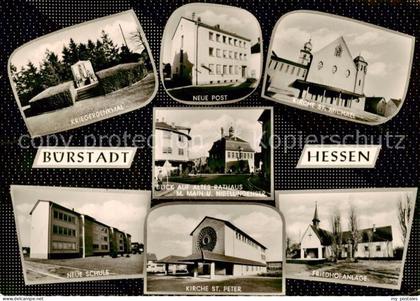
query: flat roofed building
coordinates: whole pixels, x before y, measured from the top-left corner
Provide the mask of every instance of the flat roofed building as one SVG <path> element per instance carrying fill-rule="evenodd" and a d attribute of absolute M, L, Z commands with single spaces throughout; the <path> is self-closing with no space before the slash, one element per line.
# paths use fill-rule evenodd
<path fill-rule="evenodd" d="M 30 258 L 48 259 L 55 258 L 80 257 L 110 254 L 112 247 L 111 235 L 113 232 L 113 228 L 97 220 L 90 216 L 82 214 L 51 201 L 42 200 L 38 200 L 30 212 L 31 218 Z M 118 230 L 123 236 L 122 249 L 119 244 L 116 244 L 120 254 L 131 252 L 131 235 Z"/>
<path fill-rule="evenodd" d="M 171 65 L 171 74 L 172 80 L 177 81 L 183 85 L 192 85 L 215 84 L 245 82 L 251 75 L 250 66 L 251 52 L 251 40 L 235 33 L 225 30 L 219 25 L 212 26 L 205 23 L 199 18 L 194 18 L 181 17 L 172 38 L 171 55 L 172 60 Z"/>

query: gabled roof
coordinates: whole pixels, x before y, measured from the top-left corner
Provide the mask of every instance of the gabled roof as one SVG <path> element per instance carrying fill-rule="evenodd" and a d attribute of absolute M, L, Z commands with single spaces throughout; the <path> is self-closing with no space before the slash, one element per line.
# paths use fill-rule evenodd
<path fill-rule="evenodd" d="M 182 259 L 183 261 L 202 262 L 210 262 L 214 261 L 215 262 L 232 263 L 242 265 L 266 266 L 265 262 L 260 262 L 237 257 L 229 256 L 204 250 L 200 250 L 202 251 L 199 253 L 192 254 Z"/>
<path fill-rule="evenodd" d="M 223 223 L 227 226 L 246 237 L 264 249 L 267 249 L 264 245 L 260 243 L 245 232 L 234 225 L 230 222 L 225 220 L 207 216 L 205 216 L 201 221 L 194 229 L 190 234 L 190 235 L 194 235 L 193 234 L 198 227 L 207 219 L 210 219 L 218 221 Z"/>
<path fill-rule="evenodd" d="M 332 241 L 332 233 L 319 227 L 317 229 L 314 225 L 310 225 L 310 226 L 317 236 L 319 238 L 321 245 L 326 246 L 327 246 L 331 245 Z"/>
<path fill-rule="evenodd" d="M 251 146 L 248 142 L 236 136 L 229 136 L 227 135 L 214 142 L 211 149 L 216 145 L 220 145 L 224 150 L 233 151 L 237 151 L 241 148 L 242 151 L 247 152 L 255 152 Z"/>
<path fill-rule="evenodd" d="M 340 36 L 334 40 L 318 50 L 313 54 L 315 54 L 321 51 L 325 48 L 331 45 L 332 44 L 336 44 L 334 43 L 341 42 L 344 46 L 344 47 L 349 54 L 351 59 L 353 59 L 353 57 L 349 48 L 343 36 Z"/>
<path fill-rule="evenodd" d="M 384 226 L 382 227 L 368 228 L 359 230 L 360 241 L 358 242 L 362 243 L 375 242 L 392 241 L 393 239 L 392 230 L 392 226 Z M 343 242 L 344 242 L 348 241 L 351 237 L 351 231 L 346 231 L 344 232 L 343 233 Z"/>
<path fill-rule="evenodd" d="M 110 226 L 105 224 L 101 222 L 100 222 L 94 218 L 88 215 L 84 215 L 85 219 L 89 219 L 94 222 L 103 226 L 108 227 L 106 228 L 111 228 Z"/>
<path fill-rule="evenodd" d="M 157 129 L 170 131 L 174 132 L 187 136 L 190 141 L 191 139 L 192 138 L 188 135 L 190 133 L 191 129 L 191 128 L 180 126 L 175 125 L 171 125 L 165 122 L 161 121 L 157 121 L 155 124 L 155 128 Z M 189 133 L 187 134 L 179 131 L 184 130 L 188 132 Z"/>

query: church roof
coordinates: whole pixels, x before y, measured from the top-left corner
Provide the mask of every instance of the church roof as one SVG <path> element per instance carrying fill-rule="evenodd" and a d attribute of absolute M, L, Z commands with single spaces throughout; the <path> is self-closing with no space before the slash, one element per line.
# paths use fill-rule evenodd
<path fill-rule="evenodd" d="M 326 246 L 328 246 L 332 244 L 332 233 L 326 230 L 322 229 L 318 227 L 318 228 L 313 225 L 309 225 L 316 234 L 320 241 L 321 245 Z"/>
<path fill-rule="evenodd" d="M 222 254 L 212 252 L 204 250 L 200 250 L 202 251 L 199 253 L 192 254 L 188 256 L 183 258 L 182 261 L 186 261 L 203 262 L 205 261 L 210 262 L 214 261 L 217 262 L 231 263 L 236 264 L 243 265 L 264 266 L 265 268 L 266 264 L 265 263 L 237 257 L 224 255 Z"/>
<path fill-rule="evenodd" d="M 246 237 L 264 249 L 268 249 L 267 248 L 249 235 L 247 233 L 240 229 L 230 222 L 225 220 L 212 217 L 208 216 L 205 216 L 201 221 L 194 229 L 190 234 L 190 235 L 194 235 L 193 234 L 198 227 L 207 219 L 212 219 L 223 223 L 227 226 Z"/>

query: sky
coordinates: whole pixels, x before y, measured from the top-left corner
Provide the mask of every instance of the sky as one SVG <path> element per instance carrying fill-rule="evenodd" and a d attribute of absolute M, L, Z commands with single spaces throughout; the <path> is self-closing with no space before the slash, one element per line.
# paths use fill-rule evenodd
<path fill-rule="evenodd" d="M 331 215 L 337 210 L 341 213 L 343 231 L 348 231 L 348 214 L 350 206 L 353 205 L 356 210 L 360 229 L 372 228 L 373 224 L 377 227 L 392 225 L 393 247 L 403 246 L 402 236 L 398 219 L 398 203 L 400 199 L 405 200 L 406 195 L 410 197 L 413 207 L 415 202 L 415 194 L 413 190 L 409 191 L 397 191 L 368 192 L 316 192 L 281 194 L 278 195 L 278 199 L 280 210 L 285 218 L 287 236 L 290 237 L 293 243 L 299 242 L 301 237 L 308 226 L 312 221 L 314 214 L 315 204 L 317 201 L 318 207 L 318 214 L 320 221 L 320 227 L 331 232 Z"/>
<path fill-rule="evenodd" d="M 139 27 L 138 19 L 129 11 L 115 16 L 111 16 L 97 21 L 81 23 L 82 24 L 43 37 L 24 46 L 12 54 L 11 64 L 17 66 L 19 70 L 22 65 L 26 65 L 29 61 L 33 62 L 37 67 L 41 63 L 45 55 L 47 49 L 54 52 L 62 59 L 61 52 L 64 46 L 68 44 L 71 37 L 77 43 L 86 43 L 90 39 L 94 42 L 100 38 L 102 29 L 107 33 L 117 47 L 123 46 L 124 42 L 119 25 L 123 30 L 128 46 L 132 51 L 140 53 L 144 48 L 138 49 L 138 45 L 130 39 L 130 33 L 137 31 Z"/>
<path fill-rule="evenodd" d="M 232 125 L 235 130 L 235 135 L 249 142 L 252 148 L 258 153 L 261 149 L 259 145 L 262 134 L 262 127 L 258 120 L 264 109 L 209 109 L 200 111 L 199 109 L 189 110 L 176 110 L 172 109 L 160 109 L 156 110 L 155 118 L 162 120 L 169 124 L 174 123 L 174 124 L 191 128 L 190 134 L 192 138 L 192 144 L 190 148 L 190 158 L 206 157 L 214 142 L 221 138 L 221 127 L 225 128 L 223 133 L 227 136 L 229 127 Z"/>
<path fill-rule="evenodd" d="M 280 21 L 275 33 L 272 49 L 279 56 L 290 60 L 297 61 L 300 48 L 310 39 L 313 46 L 313 53 L 322 48 L 339 37 L 343 36 L 349 48 L 353 58 L 360 54 L 368 61 L 368 68 L 365 85 L 365 95 L 370 96 L 385 96 L 399 99 L 404 96 L 410 63 L 413 39 L 405 36 L 344 19 L 322 15 L 302 12 L 289 15 Z"/>
<path fill-rule="evenodd" d="M 147 253 L 156 253 L 158 260 L 170 255 L 185 256 L 191 255 L 192 251 L 192 238 L 190 234 L 205 216 L 209 216 L 229 221 L 262 244 L 267 247 L 267 261 L 282 261 L 282 232 L 283 223 L 278 212 L 271 208 L 265 206 L 237 204 L 238 205 L 202 204 L 180 204 L 174 205 L 164 206 L 151 211 L 147 220 Z"/>
<path fill-rule="evenodd" d="M 147 210 L 150 205 L 150 192 L 129 190 L 108 190 L 89 188 L 69 188 L 57 187 L 53 188 L 41 187 L 17 186 L 12 190 L 12 196 L 13 204 L 22 246 L 30 246 L 30 235 L 31 219 L 30 212 L 38 200 L 49 200 L 59 204 L 65 207 L 90 216 L 101 222 L 119 229 L 132 235 L 132 242 L 143 242 L 144 232 L 144 223 Z"/>
<path fill-rule="evenodd" d="M 163 44 L 162 63 L 170 62 L 171 39 L 176 29 L 178 23 L 181 17 L 185 17 L 191 19 L 193 11 L 196 15 L 196 18 L 200 17 L 203 23 L 213 26 L 219 24 L 222 29 L 249 38 L 252 45 L 258 41 L 258 37 L 261 37 L 259 23 L 255 17 L 250 13 L 242 9 L 230 6 L 221 6 L 212 4 L 198 3 L 194 3 L 182 6 L 175 11 L 173 13 L 168 20 L 164 30 Z"/>

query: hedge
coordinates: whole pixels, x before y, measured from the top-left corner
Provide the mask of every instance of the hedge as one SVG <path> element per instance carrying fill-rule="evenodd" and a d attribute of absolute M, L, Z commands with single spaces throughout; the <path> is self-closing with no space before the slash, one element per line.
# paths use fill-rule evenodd
<path fill-rule="evenodd" d="M 127 63 L 125 64 L 120 64 L 116 66 L 96 72 L 102 91 L 106 94 L 110 93 L 131 85 L 139 81 L 145 77 L 147 73 L 147 71 L 143 63 Z"/>

